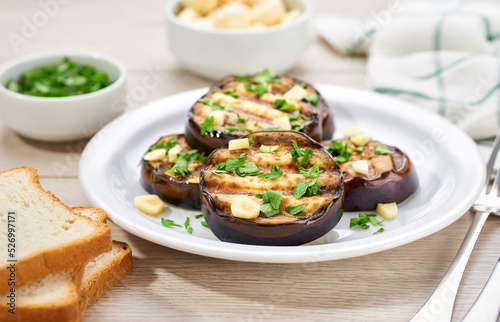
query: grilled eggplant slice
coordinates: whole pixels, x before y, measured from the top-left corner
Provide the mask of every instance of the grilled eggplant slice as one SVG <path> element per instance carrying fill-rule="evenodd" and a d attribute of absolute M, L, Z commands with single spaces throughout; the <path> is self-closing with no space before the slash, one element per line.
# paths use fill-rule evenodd
<path fill-rule="evenodd" d="M 319 144 L 304 134 L 293 131 L 262 131 L 249 134 L 243 138 L 249 140 L 249 149 L 231 150 L 226 146 L 214 151 L 207 159 L 201 170 L 200 187 L 203 204 L 202 209 L 206 222 L 214 234 L 222 241 L 246 244 L 283 246 L 304 244 L 322 236 L 331 230 L 338 222 L 342 213 L 343 191 L 343 179 L 341 169 L 328 152 Z M 247 204 L 242 206 L 235 205 L 242 198 Z"/>
<path fill-rule="evenodd" d="M 344 186 L 345 192 L 344 211 L 362 211 L 375 210 L 378 203 L 402 202 L 412 195 L 418 188 L 418 178 L 409 158 L 398 148 L 386 145 L 378 141 L 369 141 L 365 146 L 356 146 L 351 140 L 343 139 L 332 142 L 327 141 L 321 142 L 338 162 L 344 174 Z"/>
<path fill-rule="evenodd" d="M 171 204 L 186 208 L 198 210 L 201 208 L 201 201 L 199 187 L 199 177 L 202 164 L 205 159 L 204 155 L 193 149 L 187 144 L 184 135 L 171 135 L 160 138 L 148 151 L 142 159 L 141 178 L 141 185 L 150 193 L 155 194 L 165 201 Z M 165 153 L 161 150 L 162 155 L 161 159 L 155 158 L 155 160 L 146 160 L 149 152 L 160 151 L 160 149 L 164 149 Z M 173 155 L 177 155 L 177 160 L 172 159 Z"/>
<path fill-rule="evenodd" d="M 250 76 L 230 76 L 215 84 L 208 93 L 201 98 L 189 111 L 185 134 L 187 142 L 192 146 L 203 152 L 208 153 L 226 144 L 230 140 L 239 138 L 251 132 L 276 129 L 289 129 L 302 132 L 319 141 L 323 138 L 330 139 L 334 130 L 333 115 L 329 110 L 325 101 L 313 86 L 287 76 L 281 76 L 277 77 L 266 70 L 258 74 Z M 275 119 L 288 117 L 290 123 L 279 127 L 274 123 Z"/>

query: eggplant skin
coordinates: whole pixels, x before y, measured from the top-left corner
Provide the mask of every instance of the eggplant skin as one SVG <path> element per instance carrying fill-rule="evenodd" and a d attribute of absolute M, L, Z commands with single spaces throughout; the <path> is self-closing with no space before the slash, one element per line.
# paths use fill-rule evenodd
<path fill-rule="evenodd" d="M 336 180 L 332 180 L 332 185 L 322 187 L 324 191 L 322 197 L 329 198 L 309 216 L 292 221 L 279 221 L 273 222 L 264 220 L 260 217 L 254 220 L 249 220 L 238 218 L 221 210 L 218 205 L 217 196 L 222 189 L 228 189 L 230 194 L 237 194 L 252 195 L 256 192 L 250 188 L 240 191 L 236 191 L 232 182 L 226 178 L 220 178 L 221 182 L 214 182 L 214 176 L 208 174 L 218 162 L 216 155 L 221 151 L 227 149 L 227 145 L 214 151 L 207 159 L 202 168 L 200 176 L 200 186 L 202 202 L 202 211 L 204 218 L 214 235 L 222 241 L 242 244 L 280 246 L 295 246 L 305 244 L 321 237 L 333 229 L 340 220 L 343 212 L 343 179 L 341 169 L 331 156 L 321 145 L 302 133 L 291 131 L 271 131 L 267 132 L 257 132 L 249 134 L 244 137 L 253 138 L 255 142 L 251 144 L 251 150 L 258 149 L 261 144 L 270 145 L 282 145 L 286 142 L 296 141 L 301 149 L 310 148 L 314 150 L 313 158 L 317 158 L 319 153 L 326 164 L 322 169 L 331 176 L 335 176 Z M 283 195 L 294 201 L 308 203 L 311 199 L 304 197 L 297 199 L 290 195 L 294 185 L 286 187 Z M 289 174 L 294 174 L 292 168 L 296 167 L 295 163 L 291 165 L 280 164 L 280 168 L 285 170 Z M 246 161 L 254 161 L 259 169 L 265 169 L 263 165 L 258 163 L 259 157 Z M 265 180 L 252 177 L 243 177 L 258 185 L 258 180 Z M 237 150 L 236 154 L 244 153 L 246 150 Z M 314 163 L 310 159 L 309 167 Z M 309 178 L 303 178 L 303 181 L 309 181 Z M 247 151 L 249 159 L 251 154 Z"/>
<path fill-rule="evenodd" d="M 418 189 L 419 183 L 417 174 L 410 160 L 406 154 L 396 147 L 383 144 L 377 141 L 371 141 L 372 145 L 378 144 L 394 152 L 390 157 L 393 165 L 391 170 L 382 173 L 374 177 L 369 177 L 361 175 L 355 176 L 348 176 L 344 171 L 344 186 L 345 190 L 344 203 L 343 207 L 345 211 L 368 211 L 375 210 L 378 203 L 401 203 L 407 199 Z M 331 142 L 323 141 L 322 146 L 328 146 Z M 339 140 L 345 143 L 346 140 Z"/>
<path fill-rule="evenodd" d="M 201 199 L 199 187 L 199 181 L 195 179 L 194 182 L 189 182 L 183 178 L 175 175 L 170 175 L 165 172 L 161 172 L 150 162 L 142 160 L 141 173 L 140 180 L 141 184 L 146 191 L 152 194 L 158 195 L 161 199 L 170 204 L 189 209 L 197 210 L 201 210 Z M 183 137 L 183 135 L 172 135 L 167 137 L 173 137 L 179 139 Z M 189 175 L 197 177 L 199 170 L 194 170 L 196 171 Z M 159 142 L 166 137 L 162 137 L 155 144 Z"/>
<path fill-rule="evenodd" d="M 317 90 L 311 85 L 307 84 L 307 86 L 303 85 L 308 93 L 313 93 L 318 95 L 318 104 L 315 106 L 306 100 L 302 100 L 298 108 L 303 111 L 301 106 L 307 107 L 307 121 L 298 120 L 304 125 L 304 129 L 300 131 L 318 141 L 331 138 L 335 129 L 334 122 L 334 114 L 330 112 L 325 100 Z M 223 146 L 230 140 L 243 137 L 246 133 L 240 132 L 227 132 L 220 128 L 216 129 L 212 132 L 201 135 L 201 130 L 199 125 L 200 119 L 196 120 L 198 108 L 197 101 L 189 111 L 185 128 L 185 134 L 187 142 L 193 147 L 200 151 L 208 154 L 214 150 Z M 208 93 L 200 98 L 212 98 L 214 92 L 221 92 L 228 89 L 232 89 L 236 91 L 239 83 L 240 87 L 246 81 L 236 81 L 236 76 L 232 75 L 225 78 L 214 84 L 210 89 Z M 282 95 L 295 85 L 306 84 L 300 80 L 292 78 L 288 76 L 276 76 L 281 81 L 278 83 L 273 83 L 272 88 L 269 94 L 278 95 Z M 239 99 L 272 107 L 272 103 L 262 99 L 267 93 L 260 98 L 253 94 L 249 95 L 243 91 L 238 93 Z M 251 123 L 258 121 L 260 128 L 256 128 L 246 127 L 255 132 L 260 130 L 265 127 L 273 127 L 272 121 L 262 119 L 262 115 L 255 118 L 250 117 Z M 238 124 L 229 123 L 227 126 L 234 126 L 238 127 Z M 284 112 L 288 114 L 293 112 L 293 110 Z"/>

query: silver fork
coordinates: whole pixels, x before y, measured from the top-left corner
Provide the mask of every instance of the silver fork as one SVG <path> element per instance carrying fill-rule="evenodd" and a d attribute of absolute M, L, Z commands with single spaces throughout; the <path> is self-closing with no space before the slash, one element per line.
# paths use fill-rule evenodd
<path fill-rule="evenodd" d="M 475 213 L 474 219 L 458 252 L 442 280 L 434 292 L 424 305 L 411 320 L 411 322 L 450 321 L 452 316 L 453 308 L 460 282 L 474 246 L 488 216 L 492 213 L 496 214 L 500 213 L 500 198 L 498 197 L 500 186 L 500 171 L 497 171 L 494 181 L 490 189 L 488 187 L 491 180 L 494 166 L 500 144 L 500 130 L 493 145 L 493 149 L 488 162 L 487 167 L 486 183 L 479 197 L 472 208 Z"/>

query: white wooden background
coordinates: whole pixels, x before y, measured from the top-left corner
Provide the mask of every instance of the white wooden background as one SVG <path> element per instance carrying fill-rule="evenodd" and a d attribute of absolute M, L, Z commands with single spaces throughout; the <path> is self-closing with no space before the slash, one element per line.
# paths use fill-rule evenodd
<path fill-rule="evenodd" d="M 134 272 L 104 295 L 98 302 L 88 309 L 84 321 L 91 321 L 184 320 L 244 321 L 275 320 L 383 321 L 407 321 L 415 314 L 437 285 L 453 258 L 472 220 L 472 214 L 466 214 L 460 220 L 438 233 L 405 246 L 371 255 L 344 260 L 307 264 L 274 264 L 237 262 L 208 258 L 181 252 L 153 244 L 134 236 L 111 224 L 114 239 L 125 241 L 133 247 Z M 23 54 L 54 50 L 77 50 L 96 51 L 113 56 L 125 64 L 129 72 L 128 84 L 129 90 L 139 85 L 148 73 L 153 73 L 161 79 L 156 89 L 149 91 L 143 100 L 128 102 L 131 108 L 186 90 L 207 86 L 209 82 L 184 71 L 166 47 L 166 36 L 162 11 L 164 0 L 67 0 L 58 7 L 58 12 L 39 28 L 36 33 L 15 52 L 7 38 L 7 32 L 21 33 L 26 19 L 30 20 L 41 8 L 40 3 L 54 3 L 55 0 L 30 1 L 26 0 L 0 0 L 0 65 Z M 78 183 L 77 172 L 79 156 L 87 141 L 65 144 L 45 144 L 21 138 L 0 124 L 0 171 L 23 165 L 31 166 L 38 169 L 42 185 L 71 206 L 90 206 Z M 365 57 L 346 58 L 339 56 L 323 41 L 316 36 L 313 43 L 291 74 L 313 83 L 322 83 L 360 88 L 364 87 Z M 453 321 L 460 321 L 480 291 L 500 254 L 500 218 L 494 217 L 488 220 L 473 254 L 459 291 Z M 389 0 L 313 0 L 317 13 L 332 13 L 369 18 L 388 7 Z"/>

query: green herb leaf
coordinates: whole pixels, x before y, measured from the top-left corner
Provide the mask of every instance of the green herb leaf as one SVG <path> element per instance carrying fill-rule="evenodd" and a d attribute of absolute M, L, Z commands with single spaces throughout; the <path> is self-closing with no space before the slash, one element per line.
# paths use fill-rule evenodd
<path fill-rule="evenodd" d="M 208 105 L 213 109 L 211 110 L 222 110 L 224 109 L 221 105 L 217 104 L 210 98 L 202 98 L 197 101 L 197 102 L 202 103 Z"/>
<path fill-rule="evenodd" d="M 270 203 L 273 208 L 275 209 L 279 209 L 279 206 L 282 200 L 283 191 L 276 191 L 268 190 L 266 189 L 264 194 L 263 195 L 263 202 L 266 203 Z"/>
<path fill-rule="evenodd" d="M 259 123 L 257 120 L 254 124 L 255 128 L 256 127 L 260 124 Z"/>
<path fill-rule="evenodd" d="M 297 183 L 293 190 L 293 196 L 298 199 L 304 195 L 307 191 L 308 187 L 309 186 L 307 182 L 303 181 Z"/>
<path fill-rule="evenodd" d="M 317 178 L 313 180 L 308 184 L 308 188 L 307 190 L 308 196 L 315 195 L 318 193 L 322 193 L 324 191 L 320 188 L 323 186 L 317 183 L 318 178 Z"/>
<path fill-rule="evenodd" d="M 251 138 L 248 138 L 249 143 L 255 143 L 255 139 L 253 137 L 249 137 Z"/>
<path fill-rule="evenodd" d="M 276 99 L 274 103 L 272 104 L 275 106 L 281 111 L 284 111 L 295 108 L 296 107 L 292 104 L 287 103 L 285 99 Z"/>
<path fill-rule="evenodd" d="M 332 155 L 335 161 L 340 162 L 338 163 L 343 163 L 348 161 L 352 155 L 352 153 L 347 150 L 347 148 L 348 144 L 343 145 L 341 141 L 335 141 L 337 142 L 332 142 L 328 148 L 327 149 Z"/>
<path fill-rule="evenodd" d="M 250 74 L 246 74 L 244 75 L 236 76 L 235 79 L 237 81 L 247 81 L 251 79 L 251 75 Z"/>
<path fill-rule="evenodd" d="M 265 83 L 257 82 L 257 83 L 254 88 L 252 84 L 253 83 L 247 82 L 244 85 L 244 86 L 248 91 L 253 92 L 259 96 L 261 96 L 267 92 L 268 90 L 268 85 Z"/>
<path fill-rule="evenodd" d="M 293 206 L 288 208 L 288 212 L 292 215 L 299 213 L 304 210 L 306 205 L 304 204 L 300 204 L 302 205 Z"/>
<path fill-rule="evenodd" d="M 352 228 L 358 226 L 363 229 L 365 229 L 365 230 L 369 228 L 368 220 L 369 221 L 367 214 L 362 213 L 358 215 L 358 218 L 351 218 L 350 223 L 350 228 Z"/>
<path fill-rule="evenodd" d="M 221 105 L 225 111 L 229 111 L 230 112 L 234 111 L 234 109 L 232 105 L 228 102 L 223 102 L 225 103 L 221 103 L 223 104 Z"/>
<path fill-rule="evenodd" d="M 265 153 L 269 153 L 274 152 L 281 146 L 279 145 L 271 146 L 261 145 L 261 147 L 259 149 L 260 152 Z"/>
<path fill-rule="evenodd" d="M 294 111 L 294 113 L 293 114 L 289 114 L 287 115 L 288 117 L 291 121 L 294 120 L 298 120 L 300 117 L 300 119 L 307 120 L 307 117 L 303 115 L 298 111 Z"/>
<path fill-rule="evenodd" d="M 196 215 L 195 218 L 198 219 L 204 216 L 202 215 L 204 214 L 198 214 L 200 215 Z"/>
<path fill-rule="evenodd" d="M 200 125 L 201 135 L 204 135 L 205 133 L 209 133 L 213 132 L 214 128 L 214 117 L 212 116 L 208 116 Z"/>
<path fill-rule="evenodd" d="M 358 152 L 362 152 L 364 150 L 365 146 L 358 146 L 358 147 L 351 149 L 354 151 Z"/>
<path fill-rule="evenodd" d="M 248 116 L 245 116 L 241 117 L 237 112 L 237 118 L 238 116 L 237 123 L 244 123 L 248 121 Z"/>
<path fill-rule="evenodd" d="M 394 154 L 394 152 L 384 147 L 379 145 L 375 145 L 374 148 L 375 155 L 376 154 L 381 155 Z"/>
<path fill-rule="evenodd" d="M 229 159 L 225 161 L 224 166 L 224 170 L 229 171 L 233 171 L 233 175 L 236 174 L 237 170 L 241 167 L 242 167 L 246 160 L 246 154 L 242 153 L 237 159 Z M 216 168 L 216 170 L 220 170 L 218 169 Z"/>
<path fill-rule="evenodd" d="M 201 221 L 201 225 L 205 227 L 209 228 L 208 223 L 207 225 L 206 221 Z"/>
<path fill-rule="evenodd" d="M 269 173 L 259 175 L 258 178 L 266 179 L 269 180 L 281 177 L 287 175 L 287 173 L 283 171 L 281 171 L 278 165 L 274 165 L 271 169 L 271 172 Z"/>
<path fill-rule="evenodd" d="M 373 235 L 378 234 L 383 232 L 386 230 L 383 228 L 381 228 L 372 234 L 375 234 Z"/>
<path fill-rule="evenodd" d="M 319 98 L 318 94 L 314 93 L 312 93 L 308 95 L 305 99 L 312 104 L 312 105 L 317 106 L 319 99 Z"/>
<path fill-rule="evenodd" d="M 291 124 L 293 128 L 294 131 L 300 131 L 304 129 L 305 128 L 304 124 L 301 123 L 297 121 L 292 121 Z"/>
<path fill-rule="evenodd" d="M 184 151 L 179 154 L 178 155 L 184 158 L 188 162 L 197 160 L 204 163 L 205 159 L 204 153 L 198 153 L 200 152 L 196 149 L 192 149 L 194 150 Z"/>
<path fill-rule="evenodd" d="M 260 210 L 266 217 L 271 217 L 284 211 L 282 210 L 284 209 L 274 209 L 270 203 L 265 203 L 261 205 Z"/>
<path fill-rule="evenodd" d="M 300 86 L 305 89 L 308 85 L 306 82 L 303 82 L 303 84 L 302 82 Z"/>
<path fill-rule="evenodd" d="M 249 162 L 244 164 L 239 168 L 238 169 L 238 174 L 241 176 L 253 176 L 258 175 L 264 171 L 259 170 L 254 162 Z"/>
<path fill-rule="evenodd" d="M 367 216 L 371 224 L 375 226 L 379 226 L 382 225 L 383 221 L 380 221 L 377 219 L 375 214 L 367 214 Z"/>
<path fill-rule="evenodd" d="M 164 227 L 170 228 L 175 226 L 176 227 L 182 227 L 181 225 L 175 224 L 176 223 L 172 220 L 161 218 L 161 222 Z"/>
<path fill-rule="evenodd" d="M 233 88 L 231 88 L 224 90 L 223 93 L 231 96 L 234 98 L 238 98 L 238 94 L 236 93 L 235 92 Z"/>
<path fill-rule="evenodd" d="M 300 167 L 299 169 L 300 175 L 301 173 L 304 177 L 311 178 L 316 178 L 320 176 L 322 174 L 323 170 L 320 170 L 318 160 L 316 160 L 314 164 L 311 168 L 307 169 Z"/>
<path fill-rule="evenodd" d="M 265 127 L 267 128 L 262 128 L 261 131 L 272 131 L 278 129 L 275 127 Z"/>
<path fill-rule="evenodd" d="M 187 229 L 190 225 L 190 217 L 186 217 L 185 224 L 184 222 L 184 227 Z"/>
<path fill-rule="evenodd" d="M 256 75 L 255 80 L 256 82 L 267 83 L 272 83 L 276 82 L 276 78 L 274 73 L 269 72 L 269 70 L 268 69 L 264 69 L 263 71 Z"/>
<path fill-rule="evenodd" d="M 171 172 L 181 175 L 183 177 L 185 177 L 187 173 L 189 173 L 191 170 L 188 166 L 187 160 L 185 159 L 181 156 L 179 156 L 177 161 L 170 171 Z"/>
<path fill-rule="evenodd" d="M 251 133 L 252 131 L 248 129 L 244 128 L 234 127 L 226 127 L 226 131 L 230 133 L 235 132 L 247 132 Z"/>

